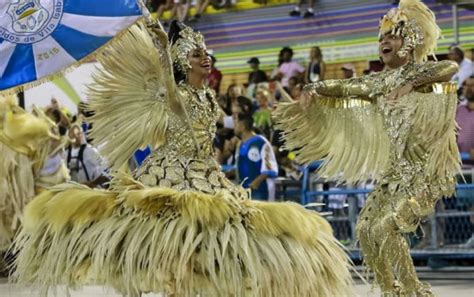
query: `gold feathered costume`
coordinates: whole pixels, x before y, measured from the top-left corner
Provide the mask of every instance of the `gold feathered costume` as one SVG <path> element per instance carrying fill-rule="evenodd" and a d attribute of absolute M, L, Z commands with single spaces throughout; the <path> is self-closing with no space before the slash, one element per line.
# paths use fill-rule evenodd
<path fill-rule="evenodd" d="M 341 182 L 356 183 L 371 180 L 379 183 L 370 195 L 359 217 L 357 232 L 365 262 L 373 272 L 384 296 L 433 296 L 428 284 L 423 284 L 418 280 L 405 237 L 407 233 L 415 231 L 423 218 L 432 213 L 436 202 L 443 197 L 451 197 L 455 190 L 455 175 L 460 172 L 460 158 L 456 142 L 455 112 L 457 104 L 456 85 L 447 81 L 458 69 L 457 64 L 451 61 L 425 62 L 428 54 L 433 54 L 439 33 L 433 13 L 418 0 L 406 1 L 402 0 L 398 9 L 391 10 L 381 21 L 381 35 L 388 33 L 402 36 L 404 40 L 403 46 L 397 54 L 402 57 L 408 54 L 412 55 L 409 63 L 395 70 L 390 70 L 355 79 L 323 81 L 305 86 L 305 94 L 314 99 L 310 108 L 304 108 L 298 103 L 283 103 L 278 107 L 276 115 L 280 127 L 285 130 L 286 145 L 289 150 L 296 151 L 300 162 L 325 159 L 319 175 Z M 408 84 L 414 85 L 414 89 L 396 101 L 391 101 L 387 98 L 390 93 Z"/>
<path fill-rule="evenodd" d="M 160 292 L 177 296 L 295 296 L 353 296 L 352 284 L 347 255 L 333 236 L 329 224 L 318 214 L 293 203 L 264 203 L 250 200 L 246 191 L 227 180 L 214 160 L 212 145 L 219 108 L 210 88 L 196 89 L 184 83 L 175 84 L 172 63 L 182 71 L 189 67 L 185 59 L 193 48 L 204 48 L 201 35 L 188 28 L 181 29 L 179 39 L 169 44 L 167 35 L 159 29 L 150 30 L 142 25 L 135 25 L 125 35 L 114 43 L 106 53 L 98 59 L 102 66 L 95 75 L 90 94 L 91 106 L 95 112 L 92 137 L 99 143 L 113 168 L 120 168 L 137 148 L 149 144 L 157 148 L 133 176 L 123 173 L 116 174 L 108 190 L 94 190 L 75 184 L 60 185 L 42 193 L 28 205 L 25 215 L 25 226 L 16 242 L 17 259 L 15 277 L 18 282 L 43 285 L 45 295 L 49 287 L 64 284 L 72 288 L 85 284 L 95 283 L 112 286 L 126 296 L 138 296 L 143 292 Z"/>
<path fill-rule="evenodd" d="M 33 111 L 38 115 L 29 114 L 16 105 L 17 97 L 0 97 L 0 220 L 0 252 L 5 252 L 12 242 L 15 233 L 21 225 L 25 205 L 35 196 L 36 184 L 41 177 L 40 172 L 49 152 L 51 140 L 58 138 L 53 132 L 54 124 L 38 108 Z"/>

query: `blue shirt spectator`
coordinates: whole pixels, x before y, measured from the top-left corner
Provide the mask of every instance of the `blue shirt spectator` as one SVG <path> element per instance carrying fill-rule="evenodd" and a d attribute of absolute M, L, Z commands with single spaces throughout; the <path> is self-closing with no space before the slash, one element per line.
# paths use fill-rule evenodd
<path fill-rule="evenodd" d="M 235 126 L 235 132 L 241 139 L 236 155 L 238 180 L 242 183 L 244 188 L 251 188 L 252 198 L 260 200 L 275 200 L 275 187 L 274 180 L 278 175 L 278 167 L 275 155 L 269 141 L 261 135 L 255 134 L 252 129 L 253 125 L 253 120 L 251 116 L 240 114 L 237 119 Z"/>

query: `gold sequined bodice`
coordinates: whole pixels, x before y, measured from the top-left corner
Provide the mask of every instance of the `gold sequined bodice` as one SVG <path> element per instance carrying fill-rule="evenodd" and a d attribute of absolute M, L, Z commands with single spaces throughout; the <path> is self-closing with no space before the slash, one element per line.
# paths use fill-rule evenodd
<path fill-rule="evenodd" d="M 229 181 L 221 171 L 219 164 L 214 160 L 213 141 L 216 130 L 216 124 L 219 114 L 219 108 L 212 92 L 209 88 L 199 90 L 181 83 L 178 87 L 179 96 L 184 101 L 189 123 L 182 117 L 171 113 L 166 134 L 166 143 L 155 150 L 135 173 L 134 177 L 146 186 L 152 186 L 168 187 L 177 190 L 191 190 L 211 194 L 216 194 L 224 192 L 229 193 L 229 197 L 233 197 L 237 199 L 248 199 L 248 195 L 245 190 Z"/>
<path fill-rule="evenodd" d="M 168 128 L 166 136 L 166 143 L 161 147 L 157 149 L 156 154 L 170 157 L 174 156 L 182 158 L 203 159 L 212 158 L 213 154 L 213 141 L 216 131 L 216 123 L 219 114 L 218 110 L 218 106 L 213 93 L 209 88 L 197 89 L 185 84 L 178 85 L 178 96 L 183 99 L 190 122 L 188 124 L 184 118 L 171 114 Z"/>
<path fill-rule="evenodd" d="M 450 77 L 457 68 L 456 64 L 450 61 L 444 61 L 436 63 L 430 62 L 421 64 L 411 63 L 397 69 L 380 72 L 358 78 L 346 80 L 329 80 L 307 85 L 304 91 L 318 98 L 322 97 L 330 99 L 319 99 L 318 104 L 326 104 L 329 108 L 353 109 L 356 116 L 364 117 L 363 111 L 357 111 L 359 107 L 368 106 L 374 106 L 374 114 L 381 114 L 383 132 L 388 138 L 389 149 L 384 152 L 388 159 L 388 164 L 380 174 L 380 184 L 390 185 L 395 190 L 401 187 L 415 189 L 413 195 L 417 195 L 421 191 L 427 191 L 426 184 L 430 184 L 432 189 L 436 188 L 441 189 L 434 195 L 447 195 L 453 192 L 454 184 L 454 173 L 458 167 L 457 150 L 455 146 L 454 114 L 457 102 L 456 91 L 452 83 L 433 83 Z M 393 101 L 389 99 L 392 92 L 410 84 L 414 89 L 407 94 Z M 380 159 L 375 159 L 371 162 L 380 162 Z M 360 120 L 362 125 L 368 124 Z"/>
<path fill-rule="evenodd" d="M 449 123 L 452 119 L 457 102 L 456 89 L 452 83 L 444 83 L 426 84 L 418 87 L 412 92 L 398 99 L 398 103 L 394 105 L 387 101 L 386 96 L 392 90 L 409 83 L 420 70 L 418 65 L 413 63 L 392 71 L 385 72 L 369 77 L 374 86 L 373 91 L 376 98 L 379 93 L 382 97 L 377 98 L 377 107 L 383 115 L 385 127 L 391 144 L 390 167 L 381 180 L 381 184 L 389 185 L 394 192 L 396 188 L 405 187 L 410 188 L 414 196 L 429 192 L 438 196 L 452 194 L 455 181 L 452 170 L 434 172 L 429 168 L 430 162 L 434 162 L 433 156 L 440 153 L 439 151 L 444 149 L 445 143 L 449 141 L 449 135 L 454 135 L 452 131 L 447 130 L 449 126 L 439 127 L 436 121 L 440 121 L 440 113 L 445 115 L 445 121 Z M 455 166 L 458 161 L 447 158 L 439 167 Z M 439 131 L 432 131 L 437 126 Z M 430 186 L 429 190 L 427 182 Z"/>
<path fill-rule="evenodd" d="M 385 71 L 354 79 L 326 81 L 309 85 L 304 90 L 312 95 L 327 96 L 332 108 L 354 108 L 354 114 L 363 117 L 362 111 L 357 111 L 358 107 L 371 105 L 377 114 L 381 115 L 383 134 L 387 134 L 388 150 L 383 150 L 388 160 L 387 165 L 378 177 L 379 184 L 378 188 L 388 192 L 390 196 L 396 196 L 397 192 L 410 197 L 434 197 L 429 199 L 421 199 L 431 203 L 442 197 L 449 197 L 454 193 L 455 183 L 455 176 L 459 171 L 459 153 L 456 144 L 456 125 L 454 120 L 457 103 L 456 85 L 451 82 L 437 83 L 451 76 L 458 66 L 450 60 L 436 63 L 430 62 L 421 64 L 411 63 L 394 70 Z M 414 87 L 407 94 L 399 97 L 395 100 L 389 99 L 392 92 L 406 86 Z M 371 161 L 379 162 L 382 158 Z M 363 125 L 368 123 L 358 121 Z M 377 154 L 378 150 L 371 153 Z"/>

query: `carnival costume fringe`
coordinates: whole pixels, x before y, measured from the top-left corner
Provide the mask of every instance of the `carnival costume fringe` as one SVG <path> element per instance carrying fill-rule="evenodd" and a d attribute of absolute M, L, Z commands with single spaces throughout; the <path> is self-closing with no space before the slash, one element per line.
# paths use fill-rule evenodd
<path fill-rule="evenodd" d="M 23 210 L 25 206 L 35 195 L 35 180 L 48 154 L 50 140 L 57 137 L 50 132 L 53 125 L 39 109 L 34 109 L 38 117 L 28 113 L 17 106 L 15 97 L 0 97 L 0 219 L 0 253 L 6 251 L 12 242 L 15 233 L 20 226 L 23 216 Z"/>
<path fill-rule="evenodd" d="M 123 177 L 121 183 L 126 190 L 113 192 L 94 190 L 78 185 L 61 185 L 43 193 L 27 206 L 24 227 L 16 243 L 15 253 L 21 251 L 15 278 L 19 283 L 32 283 L 44 285 L 44 295 L 50 285 L 65 284 L 75 287 L 94 282 L 111 286 L 129 296 L 138 296 L 140 292 L 163 292 L 180 296 L 194 296 L 199 293 L 210 296 L 352 296 L 351 281 L 346 254 L 332 234 L 330 224 L 317 214 L 293 203 L 264 203 L 247 200 L 236 202 L 234 198 L 223 195 L 211 195 L 190 191 L 180 192 L 160 187 L 146 188 L 133 180 Z"/>

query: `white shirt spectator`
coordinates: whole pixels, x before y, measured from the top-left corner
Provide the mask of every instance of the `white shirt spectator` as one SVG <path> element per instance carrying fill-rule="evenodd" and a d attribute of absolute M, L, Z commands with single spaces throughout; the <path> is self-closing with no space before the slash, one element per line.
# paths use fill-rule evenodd
<path fill-rule="evenodd" d="M 459 70 L 451 79 L 452 81 L 456 81 L 458 85 L 459 90 L 462 86 L 463 82 L 472 75 L 473 75 L 473 65 L 472 61 L 466 58 L 465 57 L 459 66 Z"/>
<path fill-rule="evenodd" d="M 79 183 L 83 183 L 96 180 L 100 176 L 105 174 L 106 166 L 104 166 L 104 162 L 100 156 L 97 150 L 89 144 L 83 144 L 79 147 L 69 147 L 66 151 L 66 160 L 68 167 L 70 171 L 71 180 Z M 79 157 L 81 152 L 82 158 Z"/>

